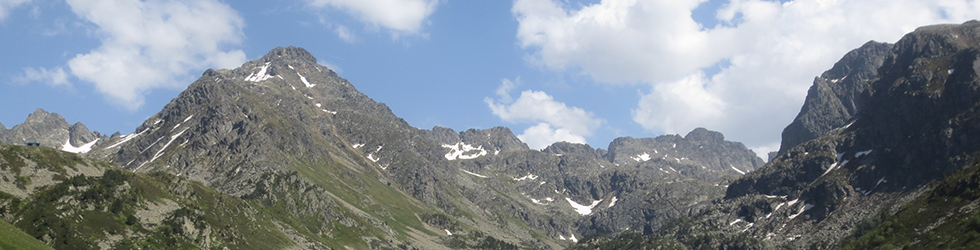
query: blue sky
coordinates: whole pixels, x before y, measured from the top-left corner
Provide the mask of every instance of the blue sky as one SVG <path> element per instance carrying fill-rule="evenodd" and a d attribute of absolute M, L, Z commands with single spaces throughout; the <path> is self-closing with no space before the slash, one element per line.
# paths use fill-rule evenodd
<path fill-rule="evenodd" d="M 980 17 L 980 3 L 973 1 L 862 0 L 733 1 L 621 0 L 589 1 L 533 0 L 501 1 L 414 0 L 179 1 L 175 0 L 0 0 L 0 122 L 9 128 L 22 122 L 36 107 L 63 115 L 70 123 L 81 122 L 102 133 L 129 133 L 161 108 L 208 68 L 236 67 L 279 46 L 299 46 L 307 50 L 376 101 L 383 102 L 414 126 L 427 129 L 438 124 L 458 130 L 508 126 L 532 147 L 540 148 L 555 141 L 585 142 L 604 149 L 616 136 L 650 137 L 668 133 L 684 134 L 698 126 L 720 131 L 730 140 L 742 141 L 759 153 L 777 149 L 780 131 L 796 115 L 812 79 L 833 65 L 843 54 L 869 40 L 893 42 L 920 25 L 961 22 Z"/>

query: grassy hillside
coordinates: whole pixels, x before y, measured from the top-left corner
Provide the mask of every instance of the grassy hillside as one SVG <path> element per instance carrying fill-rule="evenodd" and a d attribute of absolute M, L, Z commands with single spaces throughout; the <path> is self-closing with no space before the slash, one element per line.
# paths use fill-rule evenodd
<path fill-rule="evenodd" d="M 136 248 L 165 249 L 223 249 L 279 249 L 294 246 L 294 241 L 277 227 L 275 220 L 253 208 L 251 204 L 239 198 L 223 195 L 196 182 L 161 173 L 145 175 L 108 167 L 107 164 L 81 158 L 73 154 L 45 148 L 3 145 L 0 150 L 4 160 L 0 163 L 5 179 L 0 185 L 21 190 L 29 196 L 19 197 L 6 193 L 0 193 L 0 214 L 4 219 L 5 229 L 17 232 L 3 234 L 3 246 L 28 247 L 39 240 L 56 249 Z M 45 176 L 27 174 L 39 172 L 43 169 L 50 169 L 62 174 L 48 184 L 28 189 L 24 183 L 37 184 Z M 94 167 L 100 170 L 85 174 L 72 174 L 66 169 L 81 169 L 85 167 Z"/>
<path fill-rule="evenodd" d="M 25 233 L 11 224 L 4 220 L 0 220 L 0 249 L 5 250 L 12 250 L 21 249 L 30 250 L 39 249 L 37 250 L 46 249 L 52 249 L 51 247 Z"/>
<path fill-rule="evenodd" d="M 864 222 L 856 235 L 843 244 L 843 249 L 890 249 L 901 248 L 924 249 L 980 249 L 980 201 L 980 164 L 976 164 L 959 171 L 936 185 L 934 189 L 902 207 L 898 213 L 892 216 L 882 215 Z"/>

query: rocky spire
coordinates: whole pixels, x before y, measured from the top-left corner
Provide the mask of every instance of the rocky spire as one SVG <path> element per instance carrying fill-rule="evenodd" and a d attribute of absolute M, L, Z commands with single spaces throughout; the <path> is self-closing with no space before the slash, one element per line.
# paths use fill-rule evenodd
<path fill-rule="evenodd" d="M 298 47 L 289 46 L 287 47 L 278 47 L 272 50 L 262 57 L 262 61 L 267 62 L 277 61 L 290 62 L 303 62 L 307 63 L 316 64 L 317 60 L 313 55 L 306 50 L 302 48 Z"/>
<path fill-rule="evenodd" d="M 870 41 L 860 47 L 849 52 L 829 70 L 825 72 L 819 77 L 815 78 L 799 113 L 792 123 L 785 128 L 782 133 L 782 140 L 779 153 L 782 153 L 799 144 L 815 138 L 833 129 L 844 125 L 856 114 L 860 104 L 857 100 L 873 81 L 878 79 L 878 69 L 889 54 L 892 47 L 891 44 Z"/>

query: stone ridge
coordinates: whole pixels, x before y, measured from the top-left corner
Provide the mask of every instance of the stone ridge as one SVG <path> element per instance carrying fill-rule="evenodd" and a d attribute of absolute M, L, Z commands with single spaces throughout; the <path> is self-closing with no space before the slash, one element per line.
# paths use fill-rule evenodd
<path fill-rule="evenodd" d="M 261 61 L 266 62 L 282 60 L 289 61 L 296 61 L 305 62 L 313 64 L 317 64 L 317 59 L 313 55 L 303 48 L 291 46 L 286 47 L 277 47 L 273 49 L 260 59 Z"/>
<path fill-rule="evenodd" d="M 749 237 L 769 240 L 758 243 L 759 248 L 821 249 L 834 247 L 846 237 L 855 233 L 861 222 L 877 218 L 879 211 L 896 211 L 913 198 L 933 188 L 932 184 L 949 176 L 956 171 L 975 163 L 980 150 L 980 111 L 980 42 L 980 22 L 972 21 L 959 25 L 944 25 L 924 27 L 906 35 L 889 50 L 877 71 L 878 76 L 859 97 L 857 109 L 848 125 L 840 126 L 785 151 L 764 167 L 730 184 L 724 200 L 716 211 L 705 213 L 704 221 L 741 220 L 724 229 L 725 234 L 743 233 Z M 963 213 L 974 213 L 978 210 L 973 207 Z"/>
<path fill-rule="evenodd" d="M 19 145 L 28 142 L 39 142 L 43 146 L 61 149 L 66 141 L 71 141 L 71 145 L 76 147 L 92 141 L 100 137 L 99 133 L 90 131 L 82 124 L 69 125 L 62 116 L 56 113 L 50 113 L 40 108 L 28 115 L 26 120 L 10 129 L 0 130 L 0 142 L 5 143 Z"/>
<path fill-rule="evenodd" d="M 670 163 L 676 165 L 674 169 L 693 177 L 697 177 L 703 180 L 713 180 L 726 175 L 742 175 L 762 166 L 765 162 L 741 143 L 726 141 L 721 133 L 702 128 L 698 128 L 688 133 L 684 138 L 678 135 L 665 135 L 654 138 L 643 138 L 623 137 L 615 139 L 608 147 L 608 152 L 603 156 L 607 161 L 625 166 L 659 164 Z"/>
<path fill-rule="evenodd" d="M 819 77 L 815 78 L 813 84 L 810 88 L 801 110 L 795 119 L 782 131 L 782 139 L 779 152 L 782 153 L 799 144 L 813 139 L 835 128 L 845 125 L 856 113 L 860 106 L 859 98 L 872 82 L 878 79 L 878 69 L 892 48 L 891 44 L 870 41 L 860 47 L 849 52 L 830 69 L 826 71 Z"/>

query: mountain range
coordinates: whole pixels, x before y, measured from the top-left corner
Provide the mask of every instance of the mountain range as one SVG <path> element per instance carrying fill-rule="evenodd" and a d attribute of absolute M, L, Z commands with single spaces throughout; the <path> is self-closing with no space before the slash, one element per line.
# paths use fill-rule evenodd
<path fill-rule="evenodd" d="M 115 248 L 314 249 L 499 249 L 730 248 L 753 249 L 788 248 L 862 248 L 887 246 L 952 247 L 970 246 L 978 238 L 932 239 L 928 232 L 962 227 L 953 224 L 977 215 L 976 170 L 980 133 L 977 107 L 980 102 L 980 21 L 918 28 L 894 44 L 870 42 L 852 51 L 814 81 L 799 115 L 785 128 L 780 149 L 767 163 L 739 142 L 726 141 L 721 133 L 699 128 L 682 135 L 665 135 L 654 138 L 618 137 L 604 149 L 561 141 L 541 150 L 532 150 L 505 127 L 459 131 L 441 127 L 418 129 L 397 116 L 385 104 L 374 101 L 300 47 L 280 47 L 235 69 L 209 70 L 158 112 L 129 134 L 104 135 L 87 129 L 81 122 L 70 126 L 62 116 L 39 109 L 11 129 L 0 126 L 0 154 L 0 216 L 18 232 L 0 241 L 62 249 Z M 911 212 L 943 211 L 936 223 L 924 225 L 910 223 Z M 936 207 L 935 197 L 957 196 L 959 209 Z M 909 236 L 900 236 L 881 228 L 899 224 Z M 20 146 L 27 142 L 39 142 L 42 147 Z"/>

